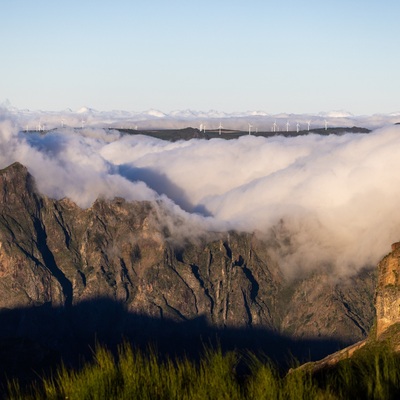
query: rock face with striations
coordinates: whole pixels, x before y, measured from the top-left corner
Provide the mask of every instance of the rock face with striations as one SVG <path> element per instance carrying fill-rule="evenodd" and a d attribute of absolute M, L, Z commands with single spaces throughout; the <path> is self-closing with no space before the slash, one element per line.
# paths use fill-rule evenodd
<path fill-rule="evenodd" d="M 400 242 L 392 244 L 392 252 L 382 259 L 378 266 L 378 280 L 375 298 L 376 316 L 376 335 L 378 339 L 390 326 L 400 323 Z"/>
<path fill-rule="evenodd" d="M 191 321 L 200 318 L 209 326 L 221 328 L 262 328 L 295 338 L 328 338 L 352 343 L 365 337 L 372 323 L 374 312 L 372 299 L 375 285 L 375 274 L 365 270 L 345 283 L 332 280 L 327 273 L 320 272 L 296 281 L 286 281 L 277 263 L 270 259 L 267 244 L 255 235 L 235 232 L 216 234 L 179 244 L 172 241 L 164 224 L 162 204 L 146 202 L 129 202 L 118 198 L 111 201 L 99 199 L 89 209 L 82 209 L 68 199 L 54 200 L 38 193 L 33 179 L 24 166 L 16 163 L 0 172 L 0 311 L 44 306 L 68 309 L 92 299 L 105 298 L 122 304 L 126 312 L 160 320 Z M 24 325 L 22 316 L 3 332 L 3 336 L 24 335 L 29 328 Z M 127 324 L 116 316 L 111 329 L 120 329 L 122 335 Z M 81 324 L 93 323 L 93 315 L 82 319 Z"/>
<path fill-rule="evenodd" d="M 309 369 L 315 372 L 322 369 L 331 367 L 343 360 L 353 357 L 361 349 L 368 352 L 368 349 L 376 347 L 377 342 L 386 342 L 394 352 L 400 352 L 400 247 L 400 242 L 397 242 L 392 245 L 392 251 L 388 254 L 379 262 L 377 270 L 378 278 L 375 293 L 375 307 L 376 311 L 374 328 L 370 330 L 368 337 L 348 347 L 327 356 L 323 359 L 316 362 L 309 362 L 301 366 L 302 369 Z"/>

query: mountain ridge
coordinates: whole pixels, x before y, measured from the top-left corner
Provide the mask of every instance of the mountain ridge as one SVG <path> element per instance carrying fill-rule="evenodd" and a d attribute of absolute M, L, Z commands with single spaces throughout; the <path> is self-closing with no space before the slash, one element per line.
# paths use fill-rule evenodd
<path fill-rule="evenodd" d="M 250 333 L 264 330 L 298 341 L 329 340 L 341 347 L 365 338 L 372 325 L 373 313 L 372 301 L 375 276 L 373 271 L 363 271 L 346 282 L 331 279 L 328 271 L 316 271 L 312 274 L 293 281 L 287 279 L 276 261 L 271 258 L 266 240 L 254 234 L 235 232 L 216 233 L 178 242 L 173 240 L 162 220 L 167 211 L 162 209 L 162 203 L 144 202 L 129 202 L 117 197 L 112 200 L 98 199 L 87 209 L 81 209 L 69 199 L 53 200 L 37 192 L 34 179 L 25 167 L 17 162 L 0 171 L 0 314 L 19 309 L 46 310 L 59 309 L 59 315 L 77 309 L 83 312 L 62 322 L 66 332 L 74 332 L 76 337 L 94 338 L 99 329 L 115 341 L 123 336 L 136 337 L 144 320 L 137 319 L 137 326 L 130 325 L 123 313 L 116 313 L 113 325 L 103 327 L 101 320 L 93 320 L 80 305 L 100 299 L 108 299 L 121 305 L 126 312 L 159 321 L 170 321 L 170 335 L 196 335 L 198 325 L 209 332 L 239 330 Z M 1 339 L 20 337 L 31 340 L 52 351 L 65 351 L 56 336 L 59 331 L 42 333 L 49 321 L 37 325 L 37 314 L 20 311 L 13 316 L 14 323 L 3 332 Z M 185 331 L 180 333 L 180 324 L 185 324 Z"/>

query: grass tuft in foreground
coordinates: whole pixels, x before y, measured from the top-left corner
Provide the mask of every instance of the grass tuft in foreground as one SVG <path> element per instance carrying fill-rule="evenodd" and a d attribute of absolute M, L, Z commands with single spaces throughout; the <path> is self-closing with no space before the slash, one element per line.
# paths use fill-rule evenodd
<path fill-rule="evenodd" d="M 23 389 L 17 381 L 9 381 L 7 398 L 12 399 L 163 399 L 274 399 L 282 400 L 317 399 L 400 399 L 400 358 L 386 346 L 381 345 L 360 351 L 351 359 L 343 361 L 333 368 L 313 374 L 310 370 L 302 369 L 294 370 L 285 376 L 281 376 L 269 361 L 262 361 L 253 354 L 240 355 L 235 352 L 224 353 L 219 349 L 214 350 L 206 349 L 202 358 L 198 363 L 185 359 L 161 359 L 153 349 L 147 352 L 132 349 L 131 345 L 125 344 L 119 348 L 117 357 L 102 346 L 96 347 L 94 361 L 85 365 L 80 371 L 74 371 L 62 366 L 52 375 Z"/>

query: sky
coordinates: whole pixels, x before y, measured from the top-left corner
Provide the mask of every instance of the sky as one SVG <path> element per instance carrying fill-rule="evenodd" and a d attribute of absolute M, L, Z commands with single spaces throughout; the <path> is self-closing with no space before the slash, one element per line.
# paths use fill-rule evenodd
<path fill-rule="evenodd" d="M 2 0 L 0 4 L 1 15 L 0 32 L 0 103 L 23 109 L 58 111 L 68 108 L 76 110 L 84 106 L 100 110 L 140 110 L 157 109 L 166 112 L 181 109 L 233 111 L 260 110 L 270 113 L 310 113 L 335 110 L 346 110 L 357 115 L 399 112 L 400 81 L 398 77 L 400 25 L 398 19 L 400 4 L 397 0 L 318 0 L 262 0 L 185 0 L 108 1 L 102 0 Z"/>

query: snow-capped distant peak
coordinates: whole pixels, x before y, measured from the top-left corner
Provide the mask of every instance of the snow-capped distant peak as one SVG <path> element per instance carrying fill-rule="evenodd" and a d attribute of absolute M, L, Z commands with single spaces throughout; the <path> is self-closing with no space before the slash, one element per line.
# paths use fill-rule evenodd
<path fill-rule="evenodd" d="M 203 113 L 196 111 L 194 111 L 190 109 L 185 109 L 187 110 L 176 110 L 172 111 L 169 113 L 169 117 L 186 118 L 196 118 L 203 115 L 201 114 Z"/>
<path fill-rule="evenodd" d="M 77 112 L 78 114 L 82 114 L 91 112 L 94 111 L 90 108 L 86 107 L 81 107 Z"/>
<path fill-rule="evenodd" d="M 144 114 L 146 114 L 153 117 L 162 118 L 166 116 L 167 115 L 162 112 L 158 110 L 151 109 L 151 110 L 146 111 L 146 113 Z"/>
<path fill-rule="evenodd" d="M 259 110 L 257 111 L 255 111 L 249 112 L 249 115 L 254 116 L 269 116 L 269 114 L 263 111 Z"/>
<path fill-rule="evenodd" d="M 324 112 L 319 113 L 320 116 L 332 118 L 349 118 L 354 116 L 353 114 L 347 111 L 343 110 L 338 110 L 334 111 Z"/>

